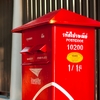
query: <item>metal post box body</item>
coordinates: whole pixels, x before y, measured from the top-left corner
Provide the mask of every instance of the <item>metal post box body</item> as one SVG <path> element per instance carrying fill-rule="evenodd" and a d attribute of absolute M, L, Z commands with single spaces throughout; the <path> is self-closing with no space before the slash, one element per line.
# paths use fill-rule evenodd
<path fill-rule="evenodd" d="M 96 50 L 95 49 L 95 29 L 96 27 L 100 27 L 100 23 L 91 19 L 82 16 L 75 13 L 73 13 L 64 9 L 62 9 L 50 13 L 33 21 L 26 24 L 13 30 L 13 32 L 22 32 L 22 52 L 21 50 L 22 56 L 22 100 L 57 100 L 60 98 L 64 100 L 94 100 L 95 96 L 95 58 L 96 60 L 95 55 Z"/>
<path fill-rule="evenodd" d="M 33 99 L 33 95 L 35 95 L 38 91 L 40 89 L 46 84 L 51 82 L 52 80 L 52 74 L 51 76 L 52 68 L 52 42 L 51 38 L 52 34 L 52 30 L 50 25 L 45 25 L 47 26 L 42 26 L 38 28 L 30 29 L 32 30 L 27 30 L 23 31 L 22 38 L 22 40 L 23 50 L 21 51 L 22 55 L 22 100 L 31 100 Z M 52 89 L 50 88 L 46 90 L 38 96 L 38 100 L 50 100 L 48 99 L 52 100 Z M 45 49 L 46 49 L 45 51 L 39 50 L 46 45 Z M 45 31 L 44 29 L 45 27 Z M 26 52 L 25 50 L 26 48 Z M 49 99 L 48 98 L 49 96 Z"/>

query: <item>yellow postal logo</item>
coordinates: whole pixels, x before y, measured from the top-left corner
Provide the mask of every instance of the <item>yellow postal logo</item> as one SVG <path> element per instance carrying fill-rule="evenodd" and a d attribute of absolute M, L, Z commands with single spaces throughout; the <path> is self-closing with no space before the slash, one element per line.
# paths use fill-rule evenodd
<path fill-rule="evenodd" d="M 83 59 L 83 55 L 77 52 L 72 52 L 68 54 L 66 58 L 69 62 L 76 63 L 78 63 L 82 61 Z"/>

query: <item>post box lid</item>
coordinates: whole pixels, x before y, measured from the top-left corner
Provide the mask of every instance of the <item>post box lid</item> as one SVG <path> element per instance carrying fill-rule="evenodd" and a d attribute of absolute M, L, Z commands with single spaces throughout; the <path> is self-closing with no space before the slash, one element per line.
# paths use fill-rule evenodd
<path fill-rule="evenodd" d="M 58 10 L 57 10 L 50 12 L 47 14 L 34 20 L 27 23 L 23 25 L 12 30 L 12 32 L 22 32 L 24 30 L 38 26 L 40 26 L 46 24 L 58 24 L 67 25 L 82 26 L 92 27 L 96 28 L 100 27 L 100 22 L 92 19 L 90 18 L 88 18 L 79 14 L 73 12 L 65 9 L 60 9 Z"/>

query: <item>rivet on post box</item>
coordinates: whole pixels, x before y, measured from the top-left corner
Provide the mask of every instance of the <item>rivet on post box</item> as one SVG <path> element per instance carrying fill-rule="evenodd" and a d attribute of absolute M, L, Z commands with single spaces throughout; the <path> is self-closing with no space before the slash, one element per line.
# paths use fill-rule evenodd
<path fill-rule="evenodd" d="M 95 63 L 96 56 L 95 58 L 96 52 L 96 42 L 95 34 L 96 36 L 95 30 L 96 28 L 100 28 L 100 22 L 72 12 L 65 9 L 61 9 L 54 11 L 32 21 L 12 30 L 12 32 L 17 32 L 22 33 L 22 52 L 21 50 L 22 56 L 22 100 L 59 100 L 59 96 L 62 100 L 95 100 L 95 69 L 96 61 Z"/>

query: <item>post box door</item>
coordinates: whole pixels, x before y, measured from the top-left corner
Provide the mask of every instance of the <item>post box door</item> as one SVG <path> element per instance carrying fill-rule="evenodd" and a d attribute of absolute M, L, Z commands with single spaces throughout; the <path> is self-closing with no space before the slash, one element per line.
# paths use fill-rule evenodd
<path fill-rule="evenodd" d="M 74 27 L 67 26 L 69 27 L 59 26 L 54 26 L 56 35 L 55 34 L 56 46 L 54 52 L 56 53 L 55 60 L 55 66 L 56 64 L 55 71 L 55 79 L 56 83 L 61 85 L 73 98 L 75 100 L 94 100 L 95 88 L 95 32 L 93 28 L 79 27 Z M 66 100 L 66 97 L 56 89 L 55 100 L 58 100 L 59 98 L 58 94 L 59 95 L 61 95 L 63 100 Z"/>

